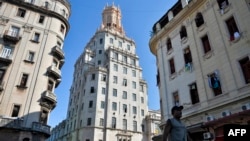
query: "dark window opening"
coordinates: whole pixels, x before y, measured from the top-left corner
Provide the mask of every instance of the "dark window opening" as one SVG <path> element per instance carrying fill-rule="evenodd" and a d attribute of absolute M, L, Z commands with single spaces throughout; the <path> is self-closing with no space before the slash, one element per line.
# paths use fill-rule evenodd
<path fill-rule="evenodd" d="M 87 125 L 90 126 L 91 124 L 91 118 L 88 118 L 87 121 Z"/>
<path fill-rule="evenodd" d="M 168 51 L 172 49 L 172 45 L 171 40 L 172 39 L 168 38 L 166 43 L 167 47 L 167 51 Z"/>
<path fill-rule="evenodd" d="M 94 93 L 95 91 L 94 87 L 91 87 L 90 92 L 90 93 Z"/>
<path fill-rule="evenodd" d="M 38 22 L 42 24 L 43 24 L 45 17 L 46 16 L 40 15 L 39 21 Z"/>
<path fill-rule="evenodd" d="M 222 9 L 226 8 L 229 4 L 228 0 L 217 0 L 217 4 L 218 3 L 220 9 Z"/>
<path fill-rule="evenodd" d="M 199 11 L 199 13 L 197 13 L 195 20 L 196 26 L 199 27 L 204 24 L 204 20 L 202 15 Z"/>
<path fill-rule="evenodd" d="M 201 38 L 204 50 L 204 52 L 205 54 L 209 52 L 210 50 L 211 52 L 211 48 L 209 40 L 207 35 L 205 35 L 205 36 Z"/>
<path fill-rule="evenodd" d="M 240 35 L 239 32 L 238 28 L 235 21 L 234 17 L 229 18 L 227 21 L 226 19 L 226 23 L 230 36 L 230 41 L 235 40 L 233 39 L 239 38 Z"/>
<path fill-rule="evenodd" d="M 92 108 L 93 106 L 93 101 L 89 101 L 89 108 Z"/>
<path fill-rule="evenodd" d="M 188 48 L 184 50 L 184 56 L 185 64 L 192 63 L 192 57 L 191 53 L 190 48 Z"/>
<path fill-rule="evenodd" d="M 190 88 L 190 93 L 192 104 L 200 103 L 199 102 L 199 98 L 198 91 L 196 83 L 194 83 L 189 86 Z"/>
<path fill-rule="evenodd" d="M 24 18 L 26 13 L 26 10 L 19 8 L 17 14 L 17 16 Z"/>
<path fill-rule="evenodd" d="M 22 87 L 26 87 L 27 82 L 28 78 L 28 74 L 23 74 L 21 79 L 20 86 Z"/>
<path fill-rule="evenodd" d="M 14 105 L 12 112 L 12 116 L 10 117 L 18 117 L 18 116 L 20 109 L 20 105 Z"/>
<path fill-rule="evenodd" d="M 222 94 L 221 85 L 218 75 L 215 73 L 208 75 L 209 83 L 209 85 L 213 90 L 215 96 Z"/>
<path fill-rule="evenodd" d="M 175 68 L 174 59 L 173 58 L 169 60 L 170 72 L 170 74 L 174 74 L 175 72 Z"/>
<path fill-rule="evenodd" d="M 246 84 L 250 83 L 250 61 L 248 57 L 245 58 L 239 61 L 244 77 L 245 81 Z"/>
<path fill-rule="evenodd" d="M 185 26 L 182 26 L 180 32 L 180 38 L 182 39 L 186 37 L 187 37 L 187 33 L 186 28 Z"/>

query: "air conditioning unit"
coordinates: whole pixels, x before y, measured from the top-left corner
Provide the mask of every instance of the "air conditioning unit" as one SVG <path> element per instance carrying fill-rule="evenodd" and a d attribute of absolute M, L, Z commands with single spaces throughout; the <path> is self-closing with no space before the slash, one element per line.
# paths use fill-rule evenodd
<path fill-rule="evenodd" d="M 207 121 L 213 121 L 215 119 L 214 116 L 209 115 L 211 116 L 207 116 Z"/>
<path fill-rule="evenodd" d="M 203 136 L 204 140 L 210 139 L 214 138 L 213 137 L 212 133 L 208 132 L 204 132 L 206 133 L 203 133 Z"/>
<path fill-rule="evenodd" d="M 228 110 L 226 110 L 221 113 L 223 118 L 224 117 L 231 115 L 231 112 Z"/>
<path fill-rule="evenodd" d="M 242 110 L 244 111 L 245 110 L 249 110 L 250 108 L 250 103 L 245 103 L 247 104 L 242 105 Z"/>

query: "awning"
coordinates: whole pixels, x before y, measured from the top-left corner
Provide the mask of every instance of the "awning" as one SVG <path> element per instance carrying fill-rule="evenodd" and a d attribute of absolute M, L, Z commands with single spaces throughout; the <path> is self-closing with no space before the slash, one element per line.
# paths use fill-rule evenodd
<path fill-rule="evenodd" d="M 200 123 L 195 124 L 188 126 L 187 125 L 187 129 L 190 133 L 201 132 L 207 131 L 206 128 L 203 127 L 204 123 L 202 122 Z"/>
<path fill-rule="evenodd" d="M 236 113 L 223 117 L 216 119 L 212 121 L 206 122 L 204 124 L 205 127 L 212 126 L 219 124 L 234 123 L 236 123 L 243 120 L 248 121 L 250 121 L 250 109 L 248 110 L 246 110 Z"/>

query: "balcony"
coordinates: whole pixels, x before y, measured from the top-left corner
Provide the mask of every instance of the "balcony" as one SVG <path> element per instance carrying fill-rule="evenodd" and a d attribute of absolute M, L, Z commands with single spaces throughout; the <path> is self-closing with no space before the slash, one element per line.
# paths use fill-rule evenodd
<path fill-rule="evenodd" d="M 32 125 L 32 130 L 35 131 L 43 133 L 49 136 L 50 134 L 50 126 L 42 124 L 42 123 L 37 122 L 33 122 Z"/>
<path fill-rule="evenodd" d="M 62 49 L 58 46 L 54 46 L 52 49 L 52 53 L 60 60 L 63 60 L 65 57 L 65 55 Z"/>
<path fill-rule="evenodd" d="M 56 79 L 60 79 L 61 77 L 61 70 L 60 70 L 55 66 L 53 65 L 48 68 L 48 72 L 49 76 L 51 76 L 55 78 Z"/>
<path fill-rule="evenodd" d="M 22 129 L 23 127 L 23 120 L 19 118 L 7 117 L 1 117 L 0 115 L 0 128 L 7 128 L 18 129 Z"/>
<path fill-rule="evenodd" d="M 13 54 L 9 55 L 0 54 L 0 62 L 5 64 L 8 65 L 12 63 L 12 55 Z"/>
<path fill-rule="evenodd" d="M 21 38 L 19 34 L 19 32 L 14 31 L 6 30 L 4 33 L 3 37 L 4 41 L 8 42 L 12 42 L 12 43 L 16 44 Z"/>
<path fill-rule="evenodd" d="M 48 91 L 46 91 L 42 94 L 41 105 L 50 109 L 54 109 L 55 105 L 56 107 L 57 100 L 56 96 L 53 92 L 46 90 Z"/>

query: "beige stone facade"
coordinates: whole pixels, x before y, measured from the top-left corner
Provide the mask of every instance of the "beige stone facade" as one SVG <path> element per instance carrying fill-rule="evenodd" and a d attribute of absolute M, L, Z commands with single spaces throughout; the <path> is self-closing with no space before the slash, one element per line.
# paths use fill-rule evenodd
<path fill-rule="evenodd" d="M 232 0 L 179 0 L 172 8 L 168 10 L 164 16 L 157 21 L 153 27 L 153 33 L 149 43 L 151 51 L 157 58 L 157 79 L 160 95 L 162 118 L 162 124 L 164 125 L 166 120 L 171 117 L 171 108 L 175 105 L 184 105 L 183 120 L 185 122 L 195 141 L 206 139 L 214 140 L 218 141 L 223 140 L 223 126 L 230 123 L 237 124 L 249 124 L 250 120 L 250 50 L 250 29 L 249 25 L 250 19 L 250 4 L 250 0 L 242 0 L 238 1 Z"/>
<path fill-rule="evenodd" d="M 64 57 L 63 47 L 64 39 L 69 29 L 68 19 L 70 14 L 70 3 L 66 0 L 1 0 L 0 3 L 0 141 L 43 141 L 50 136 L 50 127 L 47 123 L 50 113 L 55 107 L 57 102 L 56 95 L 53 90 L 61 83 L 61 72 L 60 70 L 64 62 Z"/>

